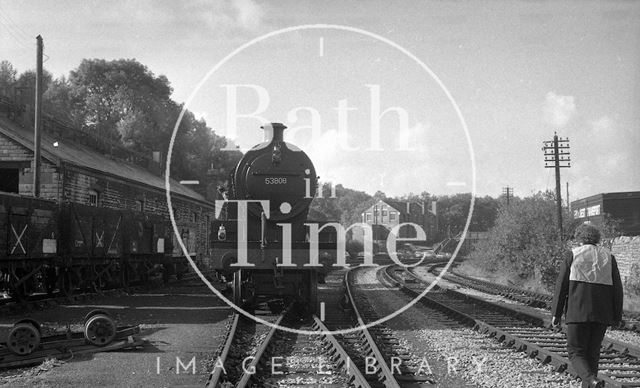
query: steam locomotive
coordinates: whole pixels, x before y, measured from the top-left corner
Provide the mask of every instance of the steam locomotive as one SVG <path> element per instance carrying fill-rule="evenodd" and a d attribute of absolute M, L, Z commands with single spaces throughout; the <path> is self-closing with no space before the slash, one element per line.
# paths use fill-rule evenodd
<path fill-rule="evenodd" d="M 244 155 L 231 175 L 229 186 L 220 190 L 223 200 L 216 204 L 216 218 L 212 226 L 214 267 L 232 281 L 233 301 L 237 306 L 276 301 L 287 303 L 291 301 L 302 301 L 314 312 L 317 305 L 317 284 L 335 261 L 336 251 L 336 234 L 333 228 L 322 228 L 323 224 L 308 219 L 309 207 L 318 187 L 318 179 L 313 163 L 304 151 L 283 140 L 284 124 L 272 123 L 261 127 L 265 132 L 265 141 L 255 146 Z"/>

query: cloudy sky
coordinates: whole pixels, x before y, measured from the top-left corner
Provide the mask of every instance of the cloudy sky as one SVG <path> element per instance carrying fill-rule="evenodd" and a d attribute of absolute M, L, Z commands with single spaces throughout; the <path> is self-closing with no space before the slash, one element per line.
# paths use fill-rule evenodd
<path fill-rule="evenodd" d="M 65 75 L 85 58 L 135 58 L 158 74 L 166 74 L 174 89 L 174 100 L 189 102 L 188 108 L 205 119 L 217 133 L 231 137 L 243 149 L 260 141 L 260 120 L 285 122 L 289 139 L 311 154 L 321 178 L 373 193 L 379 189 L 391 195 L 425 191 L 438 194 L 472 191 L 475 165 L 477 194 L 497 196 L 508 185 L 520 196 L 556 187 L 551 169 L 544 169 L 542 142 L 558 134 L 571 140 L 572 168 L 562 170 L 562 185 L 569 181 L 571 199 L 606 192 L 640 190 L 640 1 L 476 1 L 325 1 L 108 1 L 0 1 L 0 59 L 10 60 L 20 71 L 35 67 L 35 35 L 44 36 L 47 69 L 56 76 Z"/>

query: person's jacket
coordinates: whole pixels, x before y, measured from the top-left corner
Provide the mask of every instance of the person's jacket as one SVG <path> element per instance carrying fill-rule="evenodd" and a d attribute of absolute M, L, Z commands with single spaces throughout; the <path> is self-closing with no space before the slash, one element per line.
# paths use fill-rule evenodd
<path fill-rule="evenodd" d="M 554 298 L 551 312 L 553 316 L 559 319 L 566 310 L 565 323 L 595 322 L 610 324 L 620 322 L 622 318 L 623 294 L 623 289 L 615 257 L 605 248 L 589 244 L 585 244 L 569 252 L 561 265 L 555 288 Z"/>

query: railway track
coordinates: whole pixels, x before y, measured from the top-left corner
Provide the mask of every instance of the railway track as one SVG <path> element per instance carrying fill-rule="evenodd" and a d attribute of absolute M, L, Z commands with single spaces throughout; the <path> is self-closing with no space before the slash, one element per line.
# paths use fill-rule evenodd
<path fill-rule="evenodd" d="M 218 359 L 207 387 L 285 386 L 360 387 L 389 388 L 430 386 L 433 382 L 433 377 L 419 372 L 418 358 L 409 354 L 390 330 L 380 325 L 367 329 L 364 324 L 379 319 L 364 299 L 353 288 L 351 270 L 339 270 L 330 273 L 318 291 L 324 305 L 321 316 L 301 314 L 294 308 L 288 308 L 281 315 L 268 317 L 270 321 L 289 328 L 301 330 L 311 334 L 293 333 L 257 325 L 253 321 L 234 315 L 229 324 L 229 330 L 223 345 L 219 350 Z M 243 373 L 234 373 L 236 369 Z"/>
<path fill-rule="evenodd" d="M 443 275 L 444 279 L 479 291 L 501 296 L 527 305 L 533 307 L 550 309 L 553 297 L 551 295 L 522 289 L 516 287 L 503 285 L 486 281 L 461 274 L 451 271 L 449 271 Z M 438 276 L 440 273 L 439 265 L 433 265 L 429 271 Z"/>
<path fill-rule="evenodd" d="M 567 371 L 570 375 L 575 376 L 575 371 L 571 368 L 566 351 L 566 338 L 564 332 L 545 327 L 541 318 L 510 310 L 504 307 L 454 291 L 440 288 L 436 286 L 424 297 L 419 300 L 421 304 L 449 315 L 483 333 L 488 334 L 507 345 L 524 352 L 544 363 L 549 363 L 559 372 Z M 610 387 L 640 387 L 640 349 L 627 344 L 611 340 L 604 340 L 600 364 L 600 376 Z M 414 298 L 422 293 L 426 286 L 425 282 L 411 271 L 396 266 L 387 266 L 382 274 L 388 283 L 393 284 L 409 297 Z"/>
<path fill-rule="evenodd" d="M 508 286 L 494 283 L 461 274 L 454 271 L 449 271 L 441 276 L 446 280 L 473 289 L 490 294 L 501 296 L 508 299 L 522 303 L 528 306 L 550 310 L 552 306 L 553 295 L 527 290 L 512 286 Z M 639 314 L 625 312 L 623 318 L 625 322 L 624 326 L 615 330 L 628 330 L 640 333 L 640 319 Z M 440 274 L 440 268 L 441 264 L 435 264 L 428 270 L 437 276 Z"/>
<path fill-rule="evenodd" d="M 312 334 L 304 334 L 279 330 L 275 328 L 257 324 L 252 320 L 235 313 L 224 346 L 220 350 L 217 362 L 207 386 L 212 387 L 282 386 L 370 387 L 366 379 L 358 369 L 356 362 L 351 358 L 322 321 L 315 315 L 301 314 L 292 306 L 288 306 L 282 314 L 263 314 L 259 317 L 273 324 L 308 332 L 316 332 Z"/>
<path fill-rule="evenodd" d="M 360 327 L 360 330 L 339 337 L 339 341 L 345 344 L 348 352 L 353 355 L 360 369 L 364 370 L 372 387 L 413 387 L 428 386 L 434 382 L 433 376 L 420 369 L 420 358 L 410 352 L 387 326 L 382 323 L 365 329 L 365 325 L 380 319 L 365 297 L 358 292 L 358 287 L 354 286 L 353 278 L 357 269 L 345 273 L 344 282 L 345 290 L 353 310 L 354 326 Z M 339 328 L 343 325 L 335 320 L 328 320 L 328 325 L 335 328 Z M 367 366 L 375 368 L 375 373 L 371 373 Z"/>

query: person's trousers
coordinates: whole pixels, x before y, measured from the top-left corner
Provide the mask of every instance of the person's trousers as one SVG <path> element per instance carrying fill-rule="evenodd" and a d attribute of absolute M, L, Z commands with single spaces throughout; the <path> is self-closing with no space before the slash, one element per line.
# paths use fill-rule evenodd
<path fill-rule="evenodd" d="M 574 369 L 582 381 L 582 386 L 587 388 L 590 381 L 597 377 L 601 345 L 607 328 L 607 324 L 595 322 L 585 322 L 581 323 L 566 323 L 567 348 L 569 359 Z"/>

